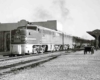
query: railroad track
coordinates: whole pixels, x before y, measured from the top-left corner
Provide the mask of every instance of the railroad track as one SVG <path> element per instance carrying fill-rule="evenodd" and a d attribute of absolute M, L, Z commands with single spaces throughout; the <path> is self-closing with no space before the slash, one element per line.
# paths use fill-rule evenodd
<path fill-rule="evenodd" d="M 37 54 L 33 54 L 21 56 L 9 57 L 5 57 L 0 59 L 0 63 L 2 61 L 5 61 L 10 60 L 23 58 L 35 56 L 44 55 L 52 52 L 47 52 L 42 54 L 41 53 Z M 65 52 L 63 51 L 58 51 L 61 52 Z M 58 52 L 54 52 L 52 53 L 56 53 Z"/>
<path fill-rule="evenodd" d="M 32 59 L 27 61 L 21 61 L 16 63 L 10 64 L 6 64 L 2 66 L 0 66 L 0 74 L 3 75 L 3 74 L 15 71 L 29 67 L 33 67 L 38 65 L 42 63 L 53 59 L 56 58 L 61 55 L 61 53 L 57 53 L 59 54 L 44 56 L 46 57 L 41 57 L 36 59 Z"/>
<path fill-rule="evenodd" d="M 0 59 L 0 62 L 3 61 L 15 59 L 24 58 L 34 56 L 44 55 L 42 54 L 31 54 L 29 55 L 19 56 L 9 57 L 5 57 Z"/>

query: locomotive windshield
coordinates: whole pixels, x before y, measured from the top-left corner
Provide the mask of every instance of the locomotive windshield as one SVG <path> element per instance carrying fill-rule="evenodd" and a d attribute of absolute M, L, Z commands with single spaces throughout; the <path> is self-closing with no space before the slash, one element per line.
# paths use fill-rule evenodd
<path fill-rule="evenodd" d="M 26 33 L 25 28 L 26 30 L 26 26 L 21 26 L 17 28 L 16 33 L 17 34 L 25 35 Z"/>

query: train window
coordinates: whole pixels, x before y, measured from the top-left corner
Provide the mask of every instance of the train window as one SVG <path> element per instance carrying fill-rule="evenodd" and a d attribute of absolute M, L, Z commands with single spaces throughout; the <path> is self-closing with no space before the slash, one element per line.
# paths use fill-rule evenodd
<path fill-rule="evenodd" d="M 37 30 L 37 26 L 27 26 L 27 29 Z"/>
<path fill-rule="evenodd" d="M 27 27 L 25 26 L 21 26 L 16 29 L 25 29 Z"/>
<path fill-rule="evenodd" d="M 29 35 L 32 35 L 30 33 L 29 31 Z"/>
<path fill-rule="evenodd" d="M 39 27 L 38 30 L 39 31 L 40 31 Z"/>
<path fill-rule="evenodd" d="M 38 30 L 41 34 L 41 29 L 38 28 Z"/>

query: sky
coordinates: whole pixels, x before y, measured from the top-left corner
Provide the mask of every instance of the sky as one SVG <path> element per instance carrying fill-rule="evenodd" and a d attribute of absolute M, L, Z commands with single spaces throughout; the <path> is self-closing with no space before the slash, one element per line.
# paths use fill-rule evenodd
<path fill-rule="evenodd" d="M 3 23 L 10 23 L 17 22 L 23 19 L 24 19 L 31 22 L 38 21 L 55 20 L 57 20 L 58 24 L 58 30 L 60 30 L 66 33 L 67 34 L 74 36 L 76 36 L 87 39 L 95 39 L 87 33 L 85 32 L 90 31 L 92 31 L 96 29 L 100 29 L 100 0 L 0 0 L 0 22 Z"/>

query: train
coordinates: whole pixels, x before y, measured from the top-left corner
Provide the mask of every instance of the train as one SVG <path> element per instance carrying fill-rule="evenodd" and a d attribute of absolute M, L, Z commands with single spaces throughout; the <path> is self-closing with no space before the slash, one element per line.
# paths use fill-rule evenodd
<path fill-rule="evenodd" d="M 23 54 L 42 53 L 49 51 L 53 52 L 54 51 L 66 50 L 71 47 L 72 43 L 72 37 L 69 36 L 60 31 L 55 30 L 43 27 L 43 26 L 28 24 L 24 26 L 20 26 L 16 28 L 18 29 L 11 30 L 11 46 L 10 44 L 11 49 L 11 53 L 14 54 L 19 54 L 19 55 Z"/>
<path fill-rule="evenodd" d="M 59 51 L 66 50 L 74 48 L 81 47 L 82 45 L 89 44 L 90 46 L 91 42 L 91 41 L 83 39 L 76 37 L 75 37 L 68 35 L 67 34 L 60 31 L 55 30 L 47 28 L 42 26 L 30 24 L 28 24 L 24 26 L 20 26 L 13 30 L 11 30 L 11 44 L 10 46 L 11 54 L 17 55 L 32 54 L 44 53 L 45 52 L 52 51 L 50 52 Z"/>

